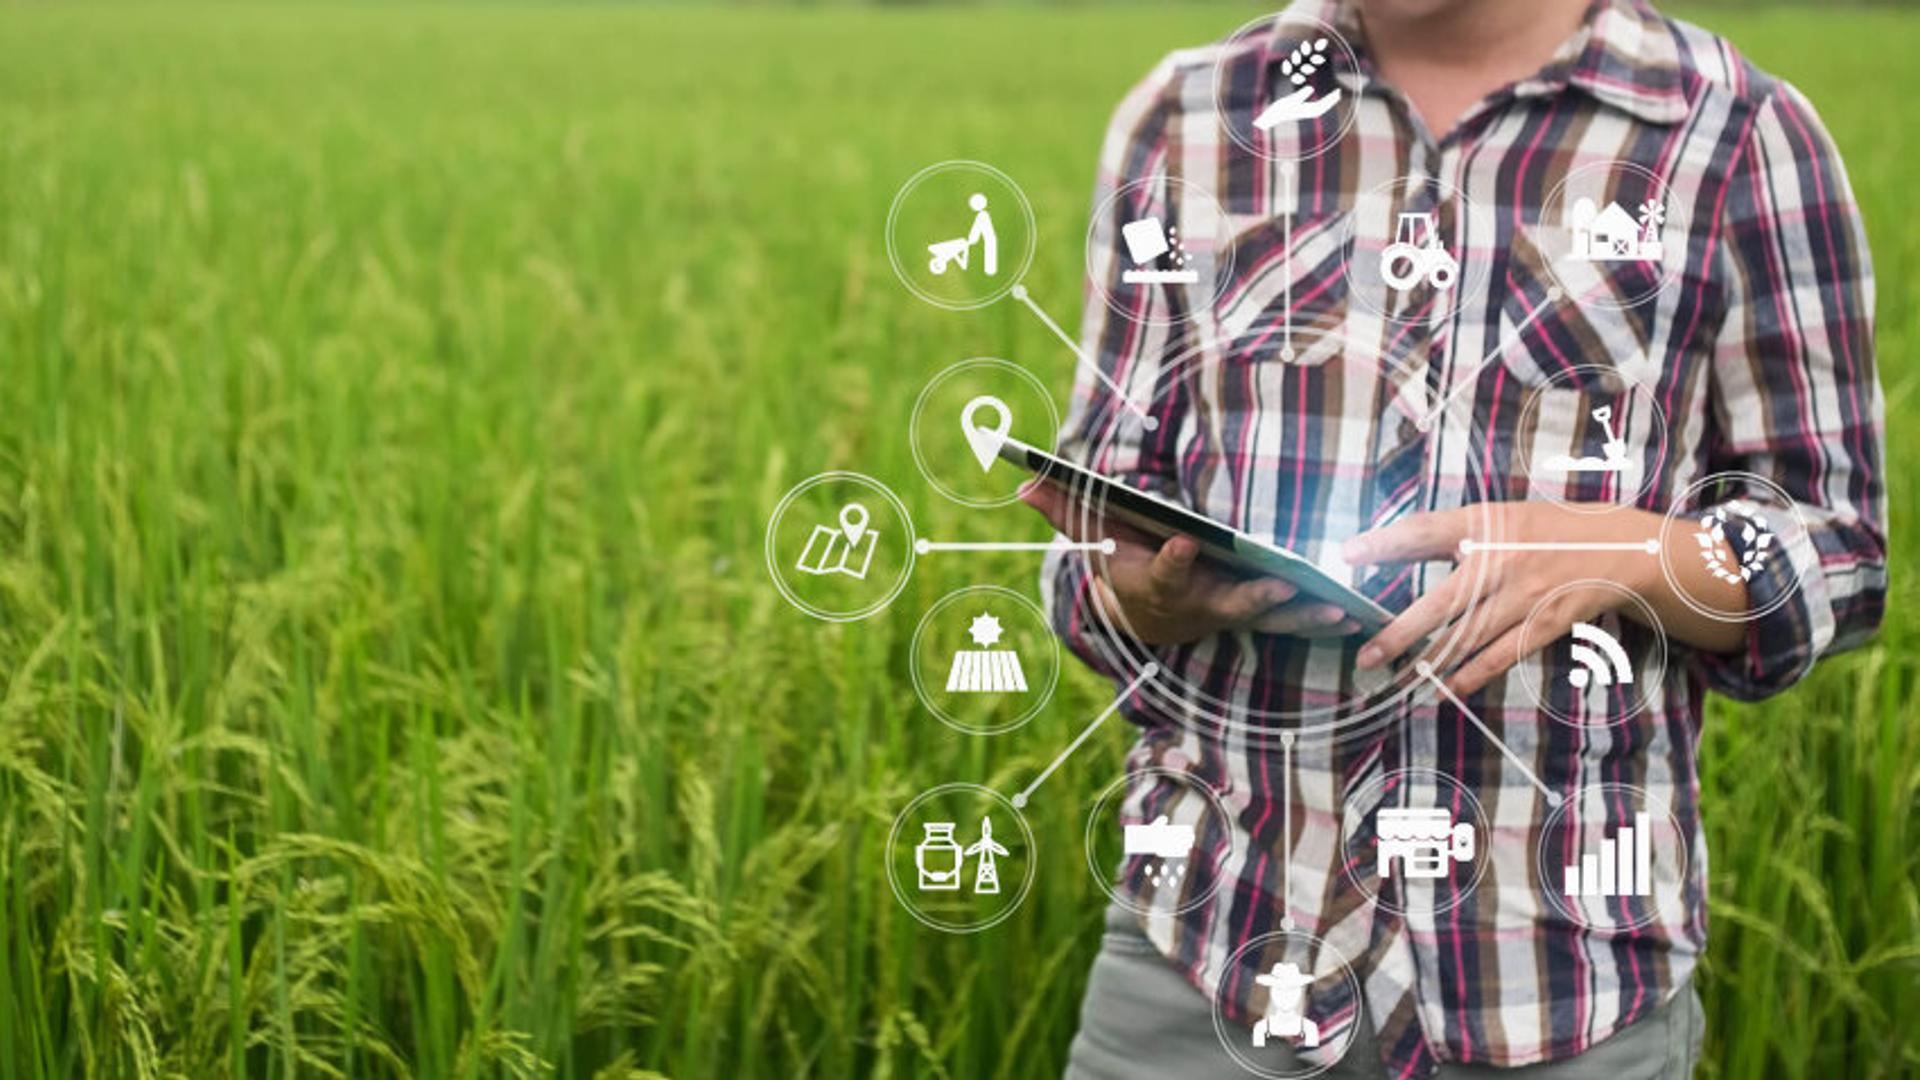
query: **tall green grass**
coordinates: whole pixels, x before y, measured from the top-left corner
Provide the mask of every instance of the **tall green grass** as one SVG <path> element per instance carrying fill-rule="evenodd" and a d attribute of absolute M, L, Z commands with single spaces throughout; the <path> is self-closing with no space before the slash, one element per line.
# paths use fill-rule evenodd
<path fill-rule="evenodd" d="M 953 586 L 981 580 L 1031 588 L 1027 556 L 925 562 L 887 615 L 843 628 L 805 620 L 774 595 L 758 559 L 765 514 L 789 483 L 829 467 L 861 468 L 894 485 L 928 535 L 1038 535 L 1022 511 L 963 512 L 918 481 L 904 423 L 924 379 L 965 355 L 1012 357 L 1064 392 L 1069 357 L 1011 305 L 959 316 L 918 304 L 891 279 L 879 237 L 893 188 L 923 163 L 957 156 L 993 160 L 1026 185 L 1043 234 L 1030 285 L 1058 316 L 1072 316 L 1091 163 L 1110 104 L 1166 48 L 1218 36 L 1252 9 L 752 13 L 574 7 L 81 6 L 0 9 L 0 1077 L 847 1075 L 1043 1076 L 1058 1072 L 1097 935 L 1101 895 L 1079 864 L 1081 813 L 1117 768 L 1124 735 L 1108 729 L 1038 792 L 1030 815 L 1047 865 L 1017 917 L 970 940 L 924 932 L 894 902 L 879 871 L 887 823 L 912 792 L 954 778 L 1015 790 L 1103 703 L 1104 687 L 1078 672 L 1039 721 L 995 740 L 958 736 L 918 708 L 903 668 L 913 618 Z M 1713 708 L 1703 754 L 1713 857 L 1711 1076 L 1896 1076 L 1920 1068 L 1916 801 L 1920 782 L 1910 478 L 1893 479 L 1896 586 L 1883 637 L 1771 705 Z M 1788 12 L 1741 17 L 1733 36 L 1813 95 L 1845 148 L 1874 234 L 1893 462 L 1912 458 L 1916 246 L 1911 204 L 1914 17 Z"/>

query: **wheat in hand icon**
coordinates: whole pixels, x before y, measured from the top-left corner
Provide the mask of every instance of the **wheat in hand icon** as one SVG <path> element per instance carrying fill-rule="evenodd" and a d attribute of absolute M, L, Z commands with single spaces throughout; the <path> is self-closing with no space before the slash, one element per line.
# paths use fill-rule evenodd
<path fill-rule="evenodd" d="M 1295 88 L 1292 92 L 1272 102 L 1253 119 L 1253 127 L 1267 132 L 1283 123 L 1319 119 L 1337 106 L 1342 96 L 1341 88 L 1335 87 L 1317 98 L 1312 81 L 1326 66 L 1330 41 L 1324 36 L 1310 42 L 1304 42 L 1293 50 L 1280 68 Z"/>

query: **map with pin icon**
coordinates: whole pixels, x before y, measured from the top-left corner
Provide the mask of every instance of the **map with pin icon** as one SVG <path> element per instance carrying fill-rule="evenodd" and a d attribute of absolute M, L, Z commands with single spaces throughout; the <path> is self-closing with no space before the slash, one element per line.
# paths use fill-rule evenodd
<path fill-rule="evenodd" d="M 876 549 L 879 531 L 869 527 L 869 511 L 859 503 L 848 503 L 839 511 L 838 526 L 816 525 L 795 565 L 799 572 L 815 575 L 842 574 L 861 581 L 865 579 Z"/>

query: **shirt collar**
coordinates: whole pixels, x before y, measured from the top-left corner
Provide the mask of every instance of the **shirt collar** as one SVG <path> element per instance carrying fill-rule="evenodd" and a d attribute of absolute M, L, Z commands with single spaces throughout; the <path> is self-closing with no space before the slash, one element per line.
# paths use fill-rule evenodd
<path fill-rule="evenodd" d="M 1519 81 L 1512 89 L 1516 97 L 1549 97 L 1571 87 L 1648 123 L 1665 125 L 1681 121 L 1692 108 L 1684 89 L 1679 45 L 1670 26 L 1645 0 L 1593 0 L 1583 23 L 1539 72 Z M 1371 74 L 1358 13 L 1348 0 L 1293 0 L 1286 13 L 1309 16 L 1333 27 L 1353 48 L 1365 73 Z M 1296 42 L 1298 30 L 1283 19 L 1277 23 L 1267 49 L 1276 64 Z"/>
<path fill-rule="evenodd" d="M 1678 42 L 1670 25 L 1643 0 L 1594 0 L 1584 23 L 1540 72 L 1517 85 L 1515 94 L 1547 96 L 1571 86 L 1606 104 L 1652 124 L 1673 124 L 1685 118 L 1692 106 L 1685 93 Z"/>

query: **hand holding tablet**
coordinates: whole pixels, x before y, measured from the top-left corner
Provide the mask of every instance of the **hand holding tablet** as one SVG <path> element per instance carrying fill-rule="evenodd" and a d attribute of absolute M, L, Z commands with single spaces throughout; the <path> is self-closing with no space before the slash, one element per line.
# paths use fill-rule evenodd
<path fill-rule="evenodd" d="M 1022 496 L 1064 533 L 1074 536 L 1083 517 L 1073 503 L 1087 503 L 1101 511 L 1103 537 L 1075 539 L 1114 539 L 1119 547 L 1094 582 L 1110 612 L 1123 609 L 1134 632 L 1155 645 L 1189 641 L 1226 628 L 1300 636 L 1333 636 L 1378 629 L 1390 619 L 1390 613 L 1296 554 L 1265 543 L 1166 500 L 1095 473 L 1007 436 L 1000 441 L 998 456 L 1037 474 L 1043 480 Z"/>
<path fill-rule="evenodd" d="M 1304 637 L 1341 636 L 1357 632 L 1361 625 L 1336 606 L 1300 596 L 1295 585 L 1272 577 L 1247 577 L 1204 557 L 1199 541 L 1179 533 L 1163 539 L 1118 522 L 1102 530 L 1116 546 L 1092 581 L 1096 599 L 1111 617 L 1144 642 L 1155 645 L 1182 644 L 1222 631 L 1248 630 L 1261 633 Z M 1041 483 L 1031 486 L 1021 497 L 1070 536 L 1077 513 L 1068 494 L 1058 485 Z"/>

